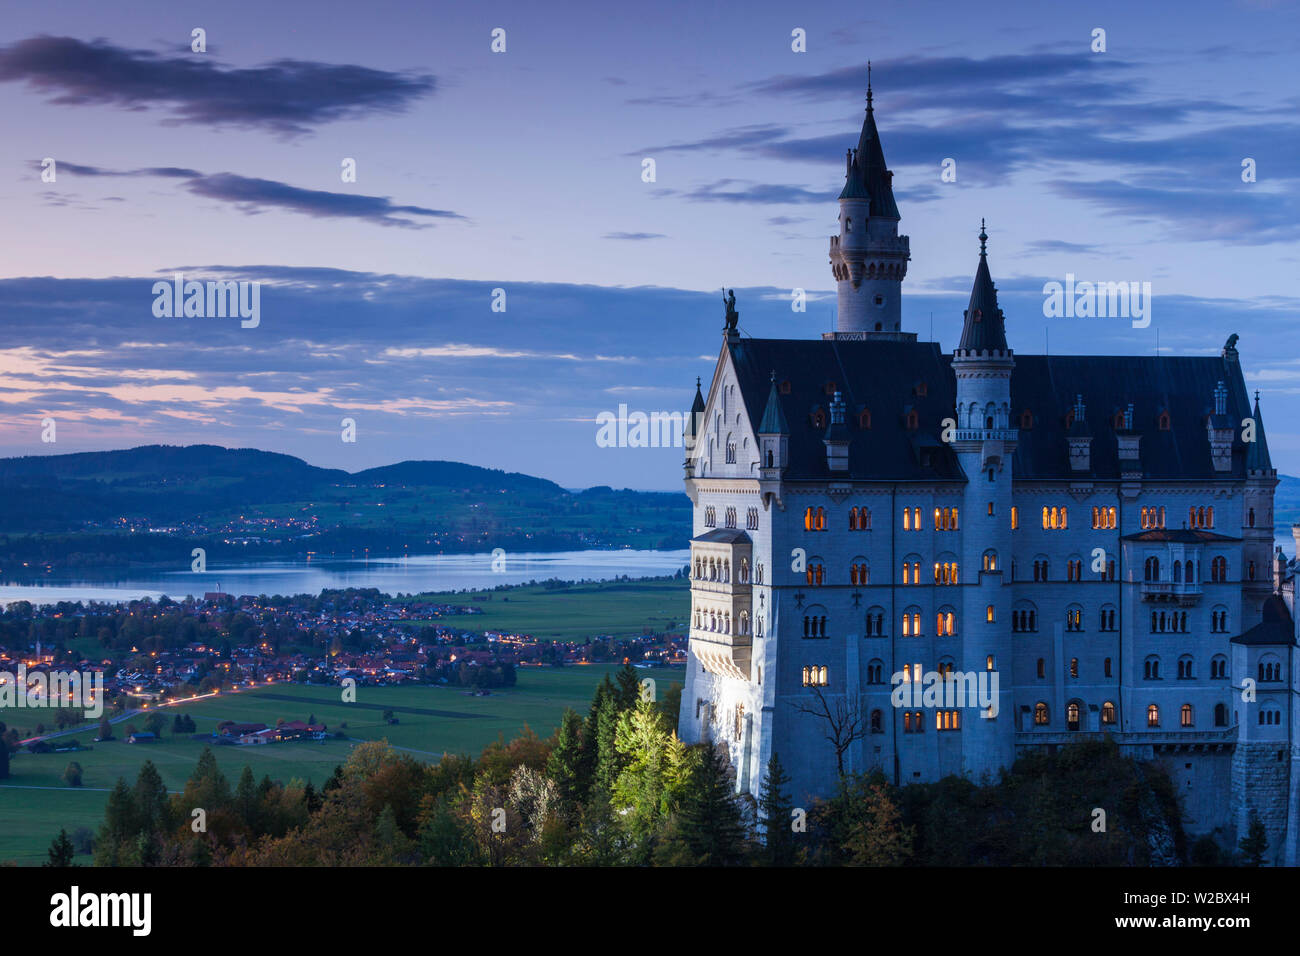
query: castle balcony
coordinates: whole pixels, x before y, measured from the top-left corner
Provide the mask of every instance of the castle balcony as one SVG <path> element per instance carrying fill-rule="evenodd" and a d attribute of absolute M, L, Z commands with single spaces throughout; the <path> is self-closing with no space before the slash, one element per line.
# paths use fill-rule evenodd
<path fill-rule="evenodd" d="M 689 651 L 709 673 L 744 681 L 749 681 L 752 650 L 752 639 L 750 635 L 724 634 L 692 627 L 690 634 Z"/>
<path fill-rule="evenodd" d="M 974 429 L 966 428 L 955 429 L 955 440 L 977 442 L 992 441 L 1015 442 L 1018 438 L 1018 430 L 1009 428 L 998 428 L 990 429 L 978 428 Z"/>
<path fill-rule="evenodd" d="M 740 597 L 747 601 L 752 591 L 752 587 L 749 582 L 702 580 L 691 579 L 691 591 L 704 595 L 714 595 L 726 597 Z"/>
<path fill-rule="evenodd" d="M 1086 740 L 1095 741 L 1111 739 L 1121 746 L 1129 747 L 1134 746 L 1155 747 L 1161 749 L 1187 747 L 1214 749 L 1226 744 L 1235 744 L 1239 729 L 1235 727 L 1177 730 L 1146 729 L 1126 732 L 1112 731 L 1062 731 L 1058 729 L 1019 731 L 1015 732 L 1015 744 L 1017 748 L 1031 748 L 1045 746 L 1062 746 Z"/>
<path fill-rule="evenodd" d="M 1198 603 L 1203 593 L 1200 582 L 1143 581 L 1141 585 L 1141 597 L 1144 602 L 1157 603 L 1175 603 L 1181 606 L 1189 606 Z"/>

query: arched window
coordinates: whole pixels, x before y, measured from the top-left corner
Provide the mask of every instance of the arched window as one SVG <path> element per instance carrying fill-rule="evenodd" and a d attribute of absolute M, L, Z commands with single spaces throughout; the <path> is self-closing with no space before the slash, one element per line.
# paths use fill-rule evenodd
<path fill-rule="evenodd" d="M 1067 729 L 1073 731 L 1078 731 L 1080 722 L 1080 705 L 1076 702 L 1070 702 L 1067 707 Z"/>
<path fill-rule="evenodd" d="M 1155 656 L 1150 656 L 1144 662 L 1144 679 L 1151 680 L 1156 680 L 1160 679 L 1160 663 L 1159 658 Z"/>
<path fill-rule="evenodd" d="M 1114 724 L 1116 721 L 1116 714 L 1114 702 L 1109 701 L 1105 701 L 1102 706 L 1101 711 L 1101 722 L 1104 724 Z"/>
<path fill-rule="evenodd" d="M 878 709 L 871 710 L 870 723 L 870 732 L 875 733 L 883 733 L 883 718 L 882 711 Z"/>
<path fill-rule="evenodd" d="M 1182 655 L 1177 662 L 1177 675 L 1178 679 L 1185 680 L 1193 679 L 1193 659 L 1188 655 Z"/>
<path fill-rule="evenodd" d="M 920 608 L 915 606 L 910 606 L 904 611 L 902 617 L 902 636 L 906 637 L 909 636 L 918 637 L 922 635 L 921 624 L 921 615 Z"/>
<path fill-rule="evenodd" d="M 1217 727 L 1227 726 L 1227 712 L 1225 704 L 1221 703 L 1216 703 L 1214 710 L 1214 725 Z"/>
<path fill-rule="evenodd" d="M 879 637 L 884 636 L 883 627 L 883 622 L 885 618 L 885 613 L 882 607 L 874 606 L 866 611 L 865 622 L 866 637 Z"/>
<path fill-rule="evenodd" d="M 1082 607 L 1078 605 L 1071 605 L 1066 610 L 1066 630 L 1074 632 L 1082 631 Z"/>
<path fill-rule="evenodd" d="M 949 606 L 945 606 L 936 612 L 936 634 L 939 636 L 954 636 L 956 632 L 955 616 L 955 612 L 953 608 Z"/>
<path fill-rule="evenodd" d="M 1149 728 L 1158 728 L 1160 724 L 1159 708 L 1155 703 L 1148 705 L 1147 712 L 1147 723 Z"/>
<path fill-rule="evenodd" d="M 986 572 L 992 572 L 997 570 L 997 551 L 989 549 L 983 553 L 982 564 L 982 570 Z"/>
<path fill-rule="evenodd" d="M 850 567 L 850 581 L 852 585 L 859 586 L 865 586 L 869 585 L 869 568 L 865 558 L 861 557 L 855 557 Z"/>
<path fill-rule="evenodd" d="M 1034 715 L 1034 723 L 1038 726 L 1045 726 L 1049 724 L 1049 716 L 1048 707 L 1045 702 L 1040 701 L 1035 704 Z"/>
<path fill-rule="evenodd" d="M 1116 630 L 1116 608 L 1112 605 L 1106 604 L 1101 607 L 1099 614 L 1099 631 L 1112 632 Z"/>
<path fill-rule="evenodd" d="M 1112 678 L 1112 663 L 1111 658 L 1108 657 L 1103 660 L 1103 676 L 1107 678 Z"/>
<path fill-rule="evenodd" d="M 1191 703 L 1184 703 L 1180 708 L 1180 726 L 1184 728 L 1190 728 L 1194 726 L 1193 713 L 1193 709 Z"/>
<path fill-rule="evenodd" d="M 867 671 L 867 682 L 870 684 L 880 684 L 884 682 L 883 675 L 883 663 L 878 660 L 873 660 L 868 664 Z"/>
<path fill-rule="evenodd" d="M 1045 678 L 1045 659 L 1038 657 L 1036 667 L 1037 676 L 1040 680 Z"/>
<path fill-rule="evenodd" d="M 1211 566 L 1211 577 L 1212 583 L 1225 583 L 1227 580 L 1227 565 L 1226 558 L 1222 556 L 1218 556 L 1212 559 Z"/>
<path fill-rule="evenodd" d="M 1227 658 L 1223 655 L 1215 655 L 1211 661 L 1211 679 L 1227 679 Z"/>

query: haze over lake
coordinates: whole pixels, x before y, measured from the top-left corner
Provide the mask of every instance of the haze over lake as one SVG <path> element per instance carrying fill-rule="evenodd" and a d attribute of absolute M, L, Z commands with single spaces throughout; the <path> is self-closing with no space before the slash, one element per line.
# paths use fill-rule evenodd
<path fill-rule="evenodd" d="M 607 580 L 626 575 L 633 578 L 670 575 L 689 562 L 689 549 L 666 551 L 635 550 L 505 553 L 503 570 L 493 571 L 493 554 L 414 555 L 400 558 L 343 559 L 251 562 L 223 567 L 209 566 L 208 572 L 144 570 L 97 578 L 85 572 L 45 575 L 38 583 L 6 575 L 0 585 L 0 603 L 22 600 L 43 604 L 65 601 L 125 601 L 165 595 L 176 600 L 217 590 L 236 595 L 317 593 L 326 588 L 376 588 L 389 594 L 488 588 L 556 578 L 566 580 Z"/>

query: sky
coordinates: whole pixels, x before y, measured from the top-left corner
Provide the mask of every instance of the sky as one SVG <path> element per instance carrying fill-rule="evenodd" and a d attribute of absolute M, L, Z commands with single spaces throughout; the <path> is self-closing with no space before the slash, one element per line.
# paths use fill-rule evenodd
<path fill-rule="evenodd" d="M 846 149 L 857 144 L 870 59 L 876 117 L 912 256 L 904 287 L 903 328 L 953 348 L 976 265 L 981 217 L 1012 348 L 1022 353 L 1213 355 L 1236 332 L 1248 386 L 1258 390 L 1275 466 L 1300 474 L 1300 3 L 1293 1 L 1043 4 L 694 2 L 526 4 L 222 2 L 53 2 L 9 6 L 0 38 L 0 168 L 5 237 L 0 283 L 0 455 L 50 454 L 160 443 L 262 448 L 353 471 L 405 459 L 447 459 L 535 474 L 566 485 L 680 490 L 682 448 L 604 448 L 596 441 L 601 413 L 684 411 L 719 355 L 723 285 L 735 289 L 743 334 L 807 339 L 833 327 L 834 288 L 827 257 Z M 1067 278 L 1152 283 L 1152 324 L 1143 330 L 1122 319 L 1044 317 L 1042 285 Z M 258 283 L 257 326 L 233 317 L 158 315 L 154 283 L 186 278 Z M 807 290 L 807 311 L 791 310 L 792 289 Z"/>

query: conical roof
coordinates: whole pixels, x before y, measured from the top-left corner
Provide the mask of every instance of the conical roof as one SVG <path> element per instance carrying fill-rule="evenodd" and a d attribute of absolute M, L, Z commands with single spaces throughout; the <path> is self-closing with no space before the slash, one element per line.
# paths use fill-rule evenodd
<path fill-rule="evenodd" d="M 979 351 L 991 350 L 1006 351 L 1008 347 L 1006 342 L 1003 313 L 998 305 L 996 290 L 989 270 L 985 245 L 987 238 L 982 221 L 980 237 L 981 243 L 979 263 L 968 306 L 964 314 L 964 324 L 959 349 Z"/>

